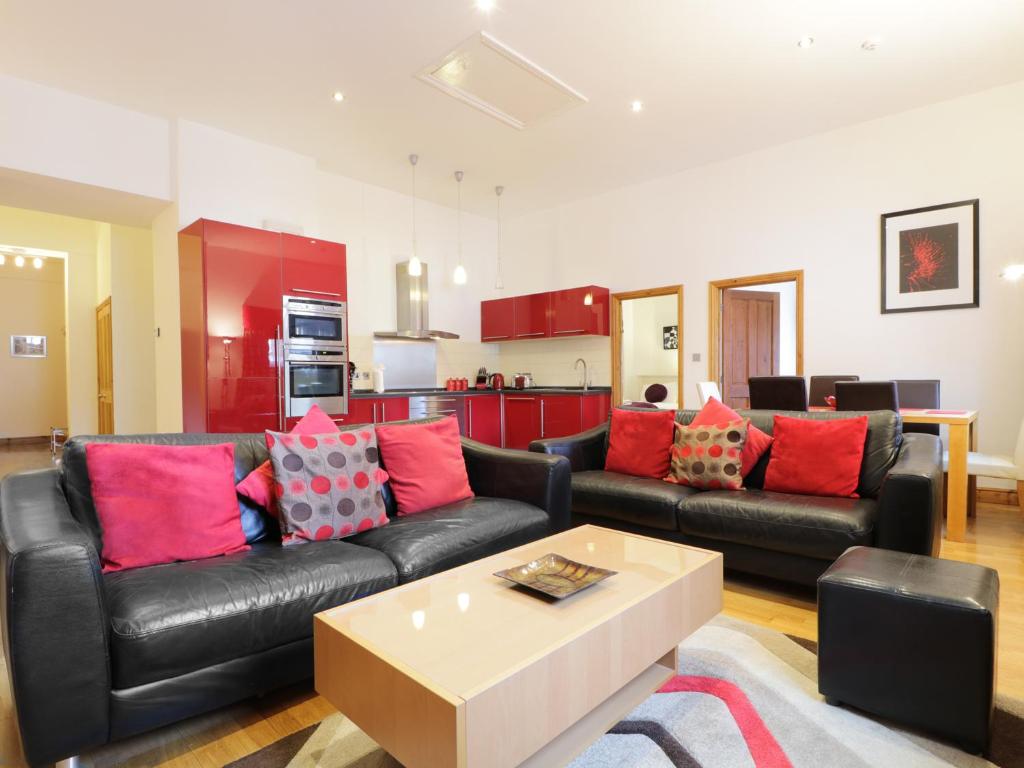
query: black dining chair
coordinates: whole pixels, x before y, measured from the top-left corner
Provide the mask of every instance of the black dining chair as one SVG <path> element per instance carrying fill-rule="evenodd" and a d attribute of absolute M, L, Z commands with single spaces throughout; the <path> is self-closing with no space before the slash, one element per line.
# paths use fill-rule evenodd
<path fill-rule="evenodd" d="M 796 376 L 764 376 L 748 378 L 750 409 L 807 411 L 808 406 L 806 380 L 802 377 Z"/>
<path fill-rule="evenodd" d="M 940 380 L 896 380 L 897 392 L 900 405 L 905 408 L 922 408 L 935 409 L 940 408 Z M 902 431 L 936 435 L 940 435 L 940 424 L 915 424 L 904 423 Z"/>
<path fill-rule="evenodd" d="M 809 387 L 809 404 L 812 406 L 823 406 L 827 405 L 826 397 L 835 396 L 835 386 L 838 381 L 859 381 L 859 376 L 855 375 L 837 375 L 835 376 L 811 376 Z"/>
<path fill-rule="evenodd" d="M 844 411 L 899 410 L 899 401 L 895 381 L 857 381 L 855 382 L 836 382 L 836 410 Z"/>

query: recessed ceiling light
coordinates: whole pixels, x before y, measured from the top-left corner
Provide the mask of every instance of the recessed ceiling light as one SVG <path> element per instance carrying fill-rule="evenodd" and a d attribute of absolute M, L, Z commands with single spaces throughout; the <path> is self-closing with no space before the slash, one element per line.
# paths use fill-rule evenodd
<path fill-rule="evenodd" d="M 879 46 L 881 42 L 880 38 L 876 37 L 872 37 L 864 40 L 862 43 L 861 48 L 866 51 L 873 51 Z"/>
<path fill-rule="evenodd" d="M 339 103 L 345 100 L 344 94 L 340 91 L 335 91 L 332 97 L 334 101 Z"/>
<path fill-rule="evenodd" d="M 475 0 L 476 7 L 481 11 L 488 13 L 494 9 L 495 5 L 495 0 Z"/>
<path fill-rule="evenodd" d="M 809 36 L 804 36 L 799 39 L 797 43 L 798 47 L 804 49 L 809 48 L 813 45 L 815 41 L 813 37 Z"/>
<path fill-rule="evenodd" d="M 632 112 L 637 113 L 641 112 L 643 110 L 644 106 L 643 102 L 639 100 L 635 100 L 631 102 L 631 108 Z"/>
<path fill-rule="evenodd" d="M 20 255 L 15 257 L 15 265 L 18 267 L 23 267 L 25 263 L 24 257 Z"/>
<path fill-rule="evenodd" d="M 1024 277 L 1024 264 L 1019 263 L 1006 266 L 1001 273 L 1001 277 L 1010 281 L 1017 281 Z"/>
<path fill-rule="evenodd" d="M 33 260 L 33 265 L 35 269 L 42 269 L 43 265 L 43 259 L 39 257 L 35 257 Z"/>

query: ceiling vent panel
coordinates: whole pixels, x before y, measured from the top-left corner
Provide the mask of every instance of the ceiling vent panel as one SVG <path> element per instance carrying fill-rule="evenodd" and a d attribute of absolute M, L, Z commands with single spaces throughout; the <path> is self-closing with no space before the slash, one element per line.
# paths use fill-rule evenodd
<path fill-rule="evenodd" d="M 473 107 L 520 130 L 545 118 L 586 102 L 586 97 L 551 74 L 485 32 L 481 32 L 467 40 L 440 60 L 421 71 L 418 78 Z"/>

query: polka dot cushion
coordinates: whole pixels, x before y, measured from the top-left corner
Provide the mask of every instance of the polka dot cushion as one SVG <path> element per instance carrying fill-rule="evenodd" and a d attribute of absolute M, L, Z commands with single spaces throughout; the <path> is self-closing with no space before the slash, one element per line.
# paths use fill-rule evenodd
<path fill-rule="evenodd" d="M 318 540 L 342 538 L 389 523 L 381 490 L 389 475 L 380 467 L 376 437 L 373 429 L 359 428 L 342 432 L 313 435 L 301 435 L 266 431 L 266 440 L 272 463 L 280 512 L 282 543 L 286 545 Z"/>
<path fill-rule="evenodd" d="M 671 450 L 671 471 L 666 481 L 708 490 L 720 489 L 737 490 L 742 487 L 742 454 L 749 427 L 749 419 L 740 419 L 712 425 L 692 426 L 676 425 L 676 438 Z"/>

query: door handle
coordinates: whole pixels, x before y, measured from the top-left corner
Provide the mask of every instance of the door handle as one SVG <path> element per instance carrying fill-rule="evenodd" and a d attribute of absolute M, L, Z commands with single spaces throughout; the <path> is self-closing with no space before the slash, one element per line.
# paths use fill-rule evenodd
<path fill-rule="evenodd" d="M 581 333 L 585 331 L 585 329 L 573 329 L 571 330 L 566 330 L 554 331 L 555 334 L 564 334 L 577 333 Z"/>
<path fill-rule="evenodd" d="M 545 418 L 545 401 L 541 398 L 540 407 L 541 435 L 542 440 L 545 436 L 545 430 L 544 426 Z"/>
<path fill-rule="evenodd" d="M 482 339 L 484 341 L 504 339 L 512 338 L 508 335 L 496 335 L 494 336 L 483 336 Z"/>
<path fill-rule="evenodd" d="M 541 336 L 545 334 L 545 332 L 533 332 L 529 333 L 517 333 L 516 336 L 519 337 L 524 337 Z"/>
<path fill-rule="evenodd" d="M 282 378 L 283 372 L 280 361 L 280 352 L 282 344 L 281 325 L 276 325 L 275 348 L 275 366 L 276 374 L 275 379 L 277 395 L 278 415 L 278 431 L 284 432 L 284 413 L 285 407 L 283 393 Z"/>
<path fill-rule="evenodd" d="M 300 288 L 292 288 L 290 291 L 298 293 L 304 293 L 316 295 L 340 297 L 342 294 L 335 292 L 323 291 Z"/>
<path fill-rule="evenodd" d="M 472 439 L 473 427 L 473 411 L 472 407 L 473 403 L 471 399 L 467 401 L 468 419 L 467 435 Z"/>
<path fill-rule="evenodd" d="M 386 405 L 385 401 L 381 401 L 380 405 L 381 409 L 381 423 L 387 423 L 386 414 Z"/>

